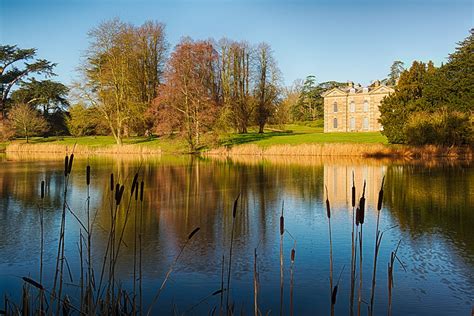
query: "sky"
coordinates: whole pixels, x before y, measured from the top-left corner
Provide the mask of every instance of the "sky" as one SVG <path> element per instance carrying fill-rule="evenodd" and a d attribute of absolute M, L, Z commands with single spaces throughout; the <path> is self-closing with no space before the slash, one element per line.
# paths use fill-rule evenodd
<path fill-rule="evenodd" d="M 22 48 L 36 48 L 38 57 L 47 59 L 58 64 L 55 71 L 58 75 L 55 80 L 68 84 L 78 78 L 78 67 L 88 45 L 87 32 L 101 22 L 117 17 L 124 21 L 139 25 L 148 20 L 156 20 L 165 24 L 167 36 L 171 49 L 186 35 L 194 39 L 217 39 L 225 37 L 235 40 L 244 40 L 252 44 L 267 42 L 271 46 L 287 86 L 295 80 L 314 74 L 318 82 L 333 80 L 345 82 L 349 80 L 366 85 L 376 79 L 386 78 L 393 60 L 402 60 L 407 66 L 414 60 L 433 61 L 438 65 L 446 60 L 448 54 L 454 51 L 457 43 L 468 36 L 470 28 L 474 27 L 474 0 L 357 0 L 292 1 L 274 0 L 220 0 L 131 1 L 119 0 L 43 0 L 0 0 L 0 45 L 17 45 Z"/>

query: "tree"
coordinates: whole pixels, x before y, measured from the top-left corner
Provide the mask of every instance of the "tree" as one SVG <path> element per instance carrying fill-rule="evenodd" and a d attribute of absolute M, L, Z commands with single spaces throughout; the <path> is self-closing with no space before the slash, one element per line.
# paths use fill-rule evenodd
<path fill-rule="evenodd" d="M 293 121 L 313 121 L 322 118 L 324 114 L 324 108 L 323 99 L 321 95 L 322 93 L 335 87 L 343 86 L 346 84 L 335 81 L 329 81 L 318 84 L 316 84 L 316 77 L 310 74 L 305 80 L 302 86 L 298 101 L 294 105 L 292 109 Z"/>
<path fill-rule="evenodd" d="M 429 104 L 436 105 L 441 105 L 446 106 L 453 111 L 472 112 L 474 109 L 474 44 L 474 29 L 471 29 L 468 37 L 459 43 L 454 53 L 450 54 L 448 58 L 448 62 L 440 67 L 433 75 L 427 83 L 424 90 L 424 97 Z"/>
<path fill-rule="evenodd" d="M 28 81 L 24 81 L 20 84 L 20 88 L 12 93 L 12 100 L 16 103 L 26 103 L 40 110 L 43 114 L 46 117 L 53 112 L 65 110 L 69 105 L 67 98 L 70 89 L 64 85 L 64 84 L 50 80 L 45 80 L 39 81 L 33 78 Z"/>
<path fill-rule="evenodd" d="M 101 133 L 100 129 L 103 124 L 100 115 L 93 107 L 87 107 L 83 104 L 79 103 L 72 106 L 69 111 L 69 116 L 67 120 L 67 126 L 69 131 L 71 135 L 76 137 L 88 135 L 96 135 Z"/>
<path fill-rule="evenodd" d="M 250 122 L 253 112 L 251 90 L 252 62 L 253 52 L 249 45 L 244 42 L 236 42 L 225 39 L 219 40 L 219 54 L 220 86 L 223 104 L 225 108 L 223 113 L 225 113 L 232 126 L 240 133 L 247 133 Z"/>
<path fill-rule="evenodd" d="M 401 73 L 405 70 L 403 61 L 396 61 L 395 60 L 390 68 L 390 74 L 389 72 L 388 77 L 386 80 L 386 84 L 391 86 L 395 86 L 397 83 L 400 77 Z"/>
<path fill-rule="evenodd" d="M 44 59 L 36 59 L 36 49 L 21 49 L 14 45 L 0 45 L 0 115 L 0 119 L 6 116 L 8 98 L 12 87 L 19 83 L 25 78 L 31 74 L 39 74 L 49 76 L 54 75 L 53 68 L 57 65 Z M 23 62 L 23 67 L 18 66 L 19 62 Z"/>
<path fill-rule="evenodd" d="M 61 83 L 49 80 L 45 80 L 37 81 L 34 77 L 28 81 L 22 81 L 19 88 L 12 93 L 11 98 L 15 104 L 26 103 L 41 111 L 48 124 L 50 127 L 50 131 L 58 134 L 67 134 L 68 130 L 66 126 L 66 119 L 64 114 L 66 111 L 69 105 L 67 98 L 70 89 Z"/>
<path fill-rule="evenodd" d="M 47 131 L 47 123 L 46 121 L 37 110 L 26 104 L 18 104 L 11 109 L 9 113 L 9 119 L 13 127 L 19 135 L 25 136 L 27 144 L 30 138 L 28 137 Z"/>
<path fill-rule="evenodd" d="M 139 27 L 124 23 L 117 19 L 102 23 L 88 33 L 91 41 L 84 67 L 85 84 L 79 85 L 79 95 L 82 100 L 98 110 L 108 124 L 117 144 L 121 145 L 123 137 L 129 135 L 132 131 L 143 132 L 143 127 L 147 124 L 143 115 L 156 95 L 156 91 L 162 76 L 167 46 L 164 33 L 164 25 L 156 22 L 147 22 Z"/>
<path fill-rule="evenodd" d="M 264 132 L 264 127 L 268 120 L 275 112 L 279 99 L 280 90 L 279 86 L 280 76 L 280 72 L 277 66 L 270 47 L 267 43 L 262 43 L 257 48 L 256 75 L 254 97 L 256 105 L 256 119 L 260 134 Z"/>
<path fill-rule="evenodd" d="M 156 128 L 158 132 L 164 131 L 168 132 L 177 131 L 186 139 L 190 152 L 196 151 L 202 144 L 202 136 L 204 132 L 212 130 L 213 124 L 216 119 L 219 110 L 217 101 L 218 97 L 217 88 L 218 77 L 216 75 L 218 56 L 216 51 L 209 41 L 193 41 L 189 39 L 183 39 L 174 49 L 164 75 L 165 83 L 159 87 L 158 96 L 155 100 L 155 106 L 152 112 L 157 117 Z"/>
<path fill-rule="evenodd" d="M 382 133 L 387 136 L 390 143 L 406 143 L 407 139 L 404 129 L 409 117 L 413 112 L 427 110 L 428 104 L 422 99 L 424 86 L 427 80 L 436 69 L 431 61 L 427 64 L 418 61 L 414 61 L 410 69 L 403 71 L 393 94 L 383 99 L 379 108 L 381 113 L 380 122 L 383 127 Z"/>

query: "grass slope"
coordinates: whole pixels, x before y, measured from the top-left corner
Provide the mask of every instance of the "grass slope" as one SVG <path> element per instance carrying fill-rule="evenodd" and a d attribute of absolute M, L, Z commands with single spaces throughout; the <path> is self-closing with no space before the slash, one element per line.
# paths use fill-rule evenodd
<path fill-rule="evenodd" d="M 253 131 L 247 134 L 231 134 L 220 143 L 224 146 L 233 146 L 243 144 L 254 144 L 265 147 L 276 145 L 296 145 L 303 144 L 326 143 L 377 143 L 388 144 L 387 138 L 379 132 L 349 133 L 323 133 L 323 128 L 301 125 L 287 124 L 283 130 L 267 129 L 263 135 Z"/>

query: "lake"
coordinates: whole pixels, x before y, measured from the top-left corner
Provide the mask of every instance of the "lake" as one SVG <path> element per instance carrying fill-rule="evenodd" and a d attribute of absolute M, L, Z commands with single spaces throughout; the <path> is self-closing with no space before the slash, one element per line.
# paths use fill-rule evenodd
<path fill-rule="evenodd" d="M 283 206 L 286 231 L 283 238 L 283 314 L 290 313 L 290 254 L 293 247 L 296 253 L 293 270 L 293 307 L 295 315 L 330 314 L 330 273 L 328 221 L 325 208 L 326 186 L 331 207 L 331 217 L 334 285 L 340 277 L 335 314 L 349 314 L 352 218 L 351 189 L 354 174 L 358 201 L 366 179 L 366 213 L 363 228 L 363 266 L 362 311 L 365 316 L 370 301 L 377 212 L 377 199 L 382 180 L 385 175 L 383 207 L 380 214 L 380 230 L 384 232 L 378 256 L 374 314 L 386 314 L 388 306 L 387 266 L 392 252 L 400 244 L 395 264 L 392 311 L 394 315 L 469 315 L 473 306 L 474 297 L 474 167 L 470 161 L 431 161 L 417 162 L 384 160 L 296 157 L 216 159 L 181 156 L 145 157 L 124 156 L 120 157 L 76 157 L 68 184 L 67 201 L 74 214 L 84 223 L 87 217 L 86 164 L 91 165 L 90 210 L 93 219 L 92 260 L 97 281 L 108 241 L 111 201 L 110 174 L 114 173 L 115 180 L 125 184 L 124 199 L 117 214 L 120 227 L 126 223 L 116 269 L 120 287 L 133 289 L 136 215 L 143 206 L 142 264 L 144 303 L 148 306 L 189 234 L 196 226 L 201 229 L 187 244 L 152 312 L 170 314 L 174 310 L 191 314 L 206 314 L 220 304 L 220 294 L 210 295 L 221 288 L 223 255 L 225 262 L 225 283 L 227 283 L 229 252 L 233 224 L 232 205 L 240 193 L 234 226 L 230 297 L 237 313 L 253 314 L 253 293 L 254 249 L 257 248 L 257 263 L 260 281 L 259 306 L 262 313 L 280 314 L 280 218 Z M 50 289 L 53 283 L 65 183 L 63 157 L 48 155 L 29 157 L 0 155 L 0 294 L 8 294 L 19 303 L 23 275 L 38 280 L 40 263 L 40 208 L 44 209 L 44 286 Z M 76 305 L 80 275 L 79 234 L 83 229 L 71 212 L 66 213 L 65 254 L 71 273 L 65 276 L 65 290 Z M 144 181 L 144 205 L 130 198 L 130 187 L 136 171 Z M 43 179 L 46 184 L 45 200 L 40 200 L 40 183 Z M 130 199 L 129 220 L 125 220 Z"/>

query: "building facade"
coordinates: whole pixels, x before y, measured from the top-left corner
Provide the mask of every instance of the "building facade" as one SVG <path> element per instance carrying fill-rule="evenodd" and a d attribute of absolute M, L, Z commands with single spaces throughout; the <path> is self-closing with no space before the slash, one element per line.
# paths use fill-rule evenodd
<path fill-rule="evenodd" d="M 379 122 L 380 114 L 379 107 L 382 99 L 394 91 L 391 87 L 382 85 L 377 81 L 369 87 L 354 86 L 351 81 L 346 88 L 334 88 L 322 94 L 324 101 L 324 132 L 370 132 L 383 130 Z"/>

